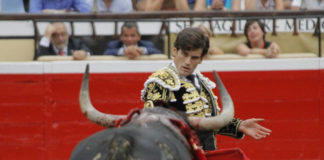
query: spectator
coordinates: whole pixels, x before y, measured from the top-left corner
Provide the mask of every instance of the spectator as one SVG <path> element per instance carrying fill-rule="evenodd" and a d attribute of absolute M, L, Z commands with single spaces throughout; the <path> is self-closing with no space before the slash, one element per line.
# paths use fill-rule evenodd
<path fill-rule="evenodd" d="M 57 23 L 52 23 L 47 26 L 44 36 L 42 38 L 39 43 L 38 49 L 35 55 L 34 60 L 36 60 L 39 56 L 46 55 L 57 55 L 62 56 L 73 55 L 73 59 L 76 60 L 81 60 L 85 59 L 89 54 L 90 56 L 90 51 L 88 47 L 83 44 L 80 39 L 75 39 L 69 38 L 69 36 L 65 24 L 60 22 L 55 22 Z"/>
<path fill-rule="evenodd" d="M 86 0 L 30 0 L 29 11 L 31 13 L 61 13 L 74 12 L 89 13 L 90 11 L 89 7 L 85 1 Z"/>
<path fill-rule="evenodd" d="M 292 1 L 294 0 L 284 0 L 283 5 L 284 5 L 284 9 L 287 10 L 291 10 L 292 8 Z"/>
<path fill-rule="evenodd" d="M 120 40 L 117 40 L 109 42 L 106 50 L 104 53 L 105 55 L 126 56 L 130 59 L 135 59 L 139 58 L 140 55 L 157 54 L 162 53 L 160 50 L 156 49 L 153 43 L 148 41 L 141 40 L 141 36 L 139 32 L 138 27 L 136 22 L 125 22 L 122 27 L 121 30 Z"/>
<path fill-rule="evenodd" d="M 4 13 L 25 13 L 24 3 L 23 0 L 2 0 L 2 1 L 0 0 L 0 14 L 1 12 Z"/>
<path fill-rule="evenodd" d="M 155 11 L 160 10 L 167 7 L 164 6 L 168 5 L 169 7 L 172 6 L 171 8 L 175 8 L 177 10 L 192 10 L 197 11 L 206 10 L 206 1 L 204 0 L 137 0 L 137 2 L 136 6 L 139 11 Z"/>
<path fill-rule="evenodd" d="M 206 4 L 208 9 L 217 10 L 231 10 L 232 8 L 232 0 L 210 0 L 206 1 L 208 3 Z"/>
<path fill-rule="evenodd" d="M 136 0 L 136 9 L 139 11 L 150 11 L 167 10 L 176 10 L 175 3 L 174 5 L 174 0 Z"/>
<path fill-rule="evenodd" d="M 131 12 L 133 11 L 133 7 L 132 0 L 86 0 L 87 3 L 90 9 L 92 9 L 92 12 L 105 12 L 120 13 Z M 94 8 L 94 4 L 96 3 L 96 5 Z"/>
<path fill-rule="evenodd" d="M 284 9 L 283 0 L 233 0 L 232 9 L 235 10 L 256 10 L 260 11 L 269 10 L 271 11 L 276 10 L 282 10 Z"/>
<path fill-rule="evenodd" d="M 268 58 L 275 58 L 279 54 L 280 50 L 279 46 L 274 42 L 269 42 L 265 40 L 265 36 L 266 34 L 264 26 L 264 24 L 257 20 L 250 20 L 245 24 L 244 31 L 245 36 L 247 39 L 247 43 L 237 45 L 237 51 L 240 55 L 245 56 L 249 54 L 259 54 L 264 56 Z"/>
<path fill-rule="evenodd" d="M 295 10 L 305 10 L 303 9 L 310 10 L 323 10 L 324 8 L 324 1 L 322 0 L 306 0 L 308 1 L 304 0 L 293 0 L 292 3 L 292 9 Z"/>
<path fill-rule="evenodd" d="M 217 47 L 210 47 L 208 51 L 208 54 L 206 55 L 215 55 L 224 54 L 224 52 L 220 49 Z M 203 31 L 205 36 L 209 38 L 209 40 L 212 36 L 212 34 L 211 30 L 206 27 L 202 24 L 198 25 L 197 27 Z"/>

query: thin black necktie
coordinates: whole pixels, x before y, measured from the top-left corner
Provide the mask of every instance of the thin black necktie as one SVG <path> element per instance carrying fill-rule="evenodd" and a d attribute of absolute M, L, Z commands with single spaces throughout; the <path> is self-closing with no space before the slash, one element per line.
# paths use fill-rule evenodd
<path fill-rule="evenodd" d="M 200 90 L 198 86 L 196 86 L 195 79 L 196 78 L 195 75 L 191 74 L 186 77 L 186 78 L 191 81 L 191 82 L 198 91 Z"/>
<path fill-rule="evenodd" d="M 193 84 L 194 82 L 194 77 L 195 79 L 194 75 L 191 74 L 186 77 L 186 78 L 192 82 Z"/>

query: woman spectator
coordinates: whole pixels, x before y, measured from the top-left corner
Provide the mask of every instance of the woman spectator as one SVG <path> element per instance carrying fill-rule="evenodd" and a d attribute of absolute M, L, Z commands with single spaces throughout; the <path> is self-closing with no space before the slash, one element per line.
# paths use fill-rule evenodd
<path fill-rule="evenodd" d="M 244 31 L 245 36 L 247 39 L 247 43 L 237 45 L 237 53 L 243 56 L 246 56 L 250 54 L 257 54 L 262 55 L 268 58 L 275 58 L 279 54 L 280 50 L 279 46 L 274 42 L 269 42 L 265 40 L 266 31 L 265 30 L 264 24 L 257 20 L 250 20 L 245 24 Z"/>

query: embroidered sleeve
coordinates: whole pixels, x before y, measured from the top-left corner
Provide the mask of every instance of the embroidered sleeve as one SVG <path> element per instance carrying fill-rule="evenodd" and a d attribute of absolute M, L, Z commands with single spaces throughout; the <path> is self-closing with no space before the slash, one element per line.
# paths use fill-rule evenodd
<path fill-rule="evenodd" d="M 217 131 L 217 135 L 218 134 L 229 136 L 236 138 L 243 138 L 244 135 L 243 132 L 238 131 L 238 128 L 240 124 L 243 121 L 237 118 L 233 118 L 233 120 L 226 126 Z"/>
<path fill-rule="evenodd" d="M 156 82 L 152 82 L 148 84 L 146 89 L 145 94 L 143 98 L 144 102 L 144 108 L 147 108 L 154 107 L 153 102 L 157 100 L 169 101 L 169 96 L 168 90 L 157 83 Z"/>

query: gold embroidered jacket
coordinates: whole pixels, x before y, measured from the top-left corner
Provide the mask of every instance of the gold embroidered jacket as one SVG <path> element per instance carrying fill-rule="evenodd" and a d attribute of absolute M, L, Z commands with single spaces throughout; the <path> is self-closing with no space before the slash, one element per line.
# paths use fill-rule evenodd
<path fill-rule="evenodd" d="M 145 83 L 141 95 L 141 99 L 145 102 L 143 107 L 154 107 L 153 102 L 157 100 L 162 100 L 170 103 L 170 105 L 186 113 L 190 117 L 194 116 L 203 117 L 217 116 L 220 110 L 217 103 L 217 98 L 211 90 L 216 87 L 215 83 L 204 77 L 201 73 L 197 72 L 197 77 L 201 86 L 199 91 L 192 83 L 183 80 L 172 65 L 169 66 L 157 71 L 151 75 Z M 237 119 L 233 119 L 231 123 L 223 128 L 214 132 L 197 132 L 200 139 L 201 143 L 205 150 L 216 150 L 216 140 L 214 136 L 215 133 L 220 134 L 226 135 L 238 138 L 243 138 L 243 133 L 239 132 L 237 128 L 241 120 Z"/>

